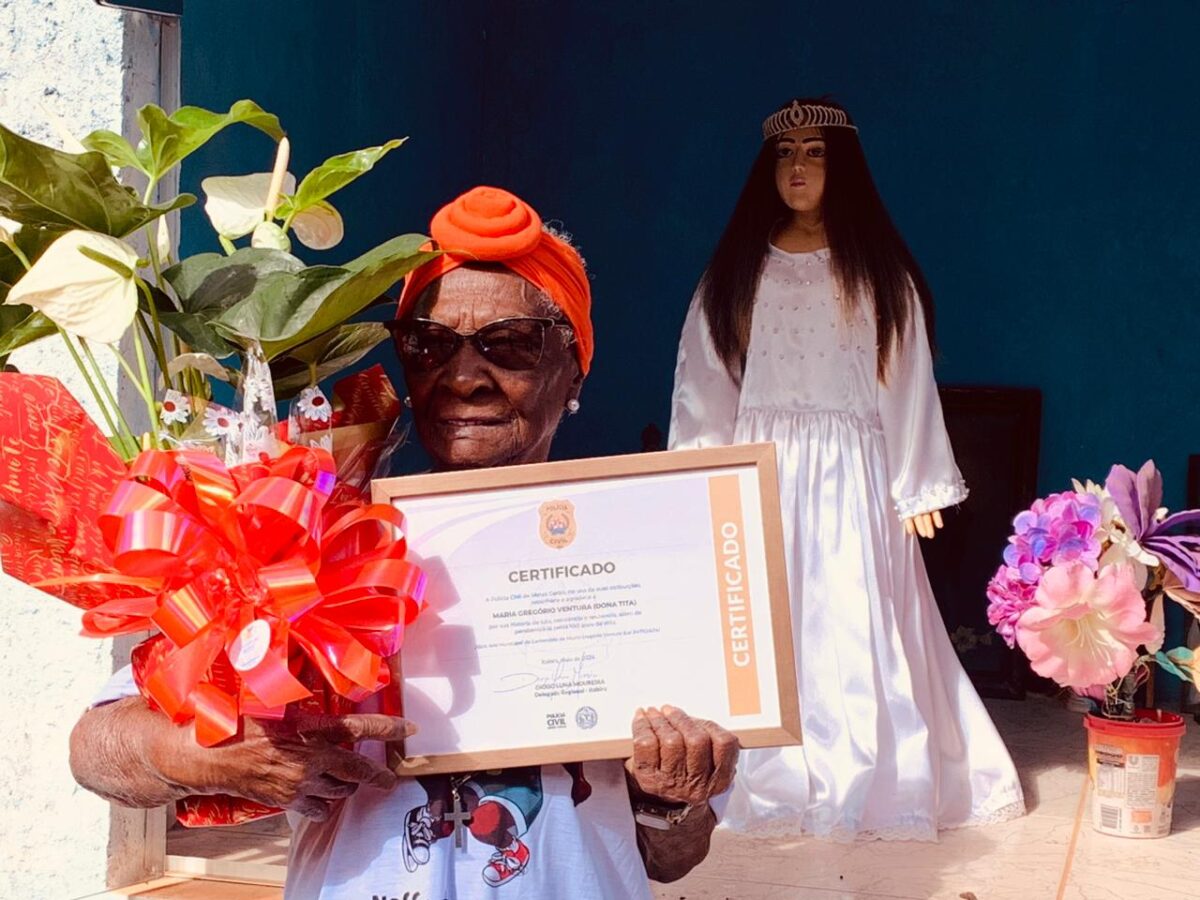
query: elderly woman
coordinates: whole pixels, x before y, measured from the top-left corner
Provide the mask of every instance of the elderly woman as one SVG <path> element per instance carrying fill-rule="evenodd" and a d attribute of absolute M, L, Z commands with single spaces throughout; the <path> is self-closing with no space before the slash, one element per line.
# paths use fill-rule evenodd
<path fill-rule="evenodd" d="M 705 857 L 715 820 L 707 801 L 729 786 L 737 756 L 736 739 L 720 727 L 669 707 L 640 710 L 633 721 L 635 755 L 623 765 L 617 761 L 402 779 L 384 765 L 383 743 L 415 732 L 416 725 L 364 706 L 353 715 L 317 717 L 299 714 L 281 723 L 247 721 L 241 741 L 207 749 L 197 745 L 189 730 L 150 710 L 127 682 L 106 696 L 132 695 L 87 711 L 72 734 L 72 768 L 81 785 L 126 805 L 149 807 L 197 794 L 229 794 L 289 810 L 294 830 L 286 891 L 287 898 L 417 897 L 648 898 L 648 876 L 664 882 L 679 878 Z M 505 191 L 478 187 L 439 211 L 430 231 L 444 254 L 409 277 L 393 329 L 420 441 L 441 471 L 545 461 L 563 413 L 575 412 L 592 357 L 589 286 L 582 260 L 569 243 L 545 229 L 534 210 Z M 469 838 L 456 827 L 465 819 Z M 356 753 L 338 745 L 356 743 Z"/>

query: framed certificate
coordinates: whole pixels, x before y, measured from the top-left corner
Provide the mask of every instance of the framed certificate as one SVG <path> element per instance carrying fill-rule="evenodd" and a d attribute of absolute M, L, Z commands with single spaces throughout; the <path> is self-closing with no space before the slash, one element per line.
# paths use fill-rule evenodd
<path fill-rule="evenodd" d="M 428 607 L 407 632 L 395 671 L 403 714 L 421 729 L 392 754 L 392 764 L 407 774 L 480 771 L 515 766 L 629 757 L 632 753 L 631 724 L 638 707 L 671 705 L 721 724 L 738 735 L 744 748 L 799 744 L 800 726 L 774 444 L 758 444 L 384 479 L 373 483 L 373 500 L 397 506 L 407 517 L 410 554 L 428 573 Z"/>

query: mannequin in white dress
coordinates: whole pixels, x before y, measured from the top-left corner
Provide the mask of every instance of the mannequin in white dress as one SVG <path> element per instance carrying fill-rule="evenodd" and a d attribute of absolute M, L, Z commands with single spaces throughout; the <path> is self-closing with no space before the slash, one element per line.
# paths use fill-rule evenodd
<path fill-rule="evenodd" d="M 745 752 L 721 823 L 736 830 L 815 835 L 828 838 L 936 840 L 937 830 L 1009 819 L 1025 812 L 1021 788 L 1011 758 L 950 644 L 922 563 L 916 536 L 932 537 L 943 524 L 940 511 L 968 496 L 947 438 L 932 369 L 932 298 L 922 273 L 893 224 L 874 186 L 854 125 L 842 108 L 826 101 L 796 100 L 764 122 L 764 144 L 689 310 L 679 348 L 669 442 L 673 449 L 773 440 L 777 445 L 804 737 L 803 747 Z"/>

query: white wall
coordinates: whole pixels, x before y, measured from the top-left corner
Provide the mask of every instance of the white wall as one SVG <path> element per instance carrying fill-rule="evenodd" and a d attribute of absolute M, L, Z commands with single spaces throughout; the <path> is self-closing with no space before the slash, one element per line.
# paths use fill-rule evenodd
<path fill-rule="evenodd" d="M 71 726 L 115 667 L 113 642 L 79 637 L 79 610 L 0 574 L 0 719 L 5 731 L 0 747 L 0 898 L 71 898 L 103 890 L 109 865 L 110 805 L 77 786 L 69 773 L 67 743 Z M 99 7 L 91 0 L 0 0 L 0 123 L 28 137 L 62 147 L 62 140 L 43 108 L 63 121 L 70 133 L 81 136 L 98 127 L 125 133 L 130 109 L 159 97 L 159 28 L 147 17 Z M 15 354 L 12 361 L 23 371 L 59 376 L 87 406 L 91 399 L 57 339 L 49 339 Z"/>

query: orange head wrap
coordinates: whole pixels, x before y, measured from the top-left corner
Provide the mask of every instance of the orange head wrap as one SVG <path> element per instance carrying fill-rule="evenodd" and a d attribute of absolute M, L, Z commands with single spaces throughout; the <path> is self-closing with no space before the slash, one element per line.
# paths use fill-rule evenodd
<path fill-rule="evenodd" d="M 533 209 L 513 194 L 498 188 L 476 187 L 442 208 L 434 217 L 430 226 L 431 237 L 443 254 L 409 274 L 400 299 L 397 317 L 404 318 L 424 290 L 434 281 L 456 268 L 474 262 L 493 262 L 501 264 L 528 281 L 545 294 L 560 308 L 575 332 L 575 346 L 582 373 L 587 374 L 593 354 L 594 336 L 590 316 L 591 298 L 589 281 L 580 254 L 565 241 L 543 229 L 541 219 Z"/>

